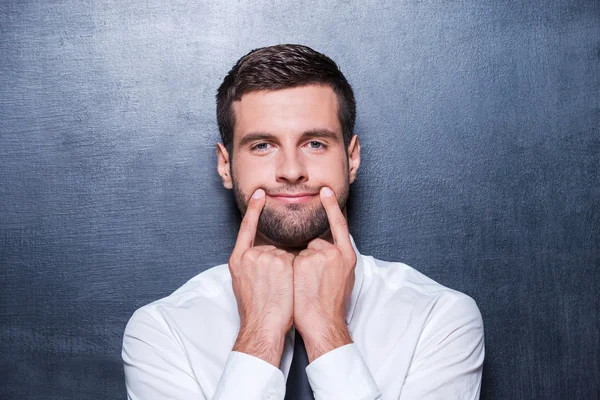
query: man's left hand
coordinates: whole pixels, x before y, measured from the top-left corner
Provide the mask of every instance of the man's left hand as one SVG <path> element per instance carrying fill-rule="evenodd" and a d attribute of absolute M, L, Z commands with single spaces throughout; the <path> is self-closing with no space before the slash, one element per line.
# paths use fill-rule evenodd
<path fill-rule="evenodd" d="M 305 250 L 301 251 L 293 261 L 294 301 L 294 325 L 303 337 L 310 362 L 329 351 L 352 342 L 345 319 L 355 279 L 356 255 L 350 239 L 347 221 L 340 208 L 335 195 L 331 189 L 325 187 L 320 190 L 320 198 L 328 217 L 333 240 L 333 244 L 319 238 L 312 240 Z"/>

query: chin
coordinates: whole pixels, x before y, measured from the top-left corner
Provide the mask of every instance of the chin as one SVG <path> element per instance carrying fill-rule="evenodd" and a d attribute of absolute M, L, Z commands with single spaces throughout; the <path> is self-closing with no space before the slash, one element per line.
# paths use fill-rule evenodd
<path fill-rule="evenodd" d="M 305 238 L 301 237 L 282 237 L 280 234 L 275 237 L 268 235 L 261 231 L 261 235 L 270 243 L 277 247 L 282 248 L 290 248 L 294 249 L 301 248 L 305 248 L 311 240 L 315 239 L 316 237 Z"/>
<path fill-rule="evenodd" d="M 307 208 L 303 205 L 297 204 L 290 204 L 283 209 L 276 207 L 265 207 L 259 218 L 258 225 L 258 230 L 267 241 L 278 247 L 297 248 L 305 248 L 310 241 L 323 235 L 329 229 L 329 225 L 326 212 L 322 207 Z"/>
<path fill-rule="evenodd" d="M 259 229 L 262 236 L 269 242 L 277 247 L 292 248 L 306 248 L 309 242 L 326 234 L 329 228 L 328 221 L 326 220 L 314 225 L 309 226 L 313 229 L 303 229 L 299 231 L 292 228 L 284 229 L 276 229 L 272 226 L 265 229 Z"/>

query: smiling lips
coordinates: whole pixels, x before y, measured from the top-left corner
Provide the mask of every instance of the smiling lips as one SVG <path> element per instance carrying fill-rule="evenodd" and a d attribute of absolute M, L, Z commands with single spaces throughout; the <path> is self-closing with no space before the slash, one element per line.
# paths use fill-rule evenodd
<path fill-rule="evenodd" d="M 298 193 L 296 194 L 281 194 L 270 196 L 268 196 L 272 198 L 285 203 L 300 203 L 307 202 L 317 194 L 311 193 Z"/>

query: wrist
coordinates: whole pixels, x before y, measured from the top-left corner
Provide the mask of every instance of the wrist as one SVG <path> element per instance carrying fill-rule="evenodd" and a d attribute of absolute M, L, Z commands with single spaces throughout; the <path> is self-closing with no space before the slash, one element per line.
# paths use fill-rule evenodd
<path fill-rule="evenodd" d="M 353 343 L 353 340 L 345 322 L 343 323 L 336 323 L 325 325 L 319 329 L 311 329 L 310 332 L 300 332 L 303 338 L 308 355 L 309 363 L 320 357 L 321 355 L 345 345 Z"/>
<path fill-rule="evenodd" d="M 279 368 L 283 351 L 285 340 L 285 334 L 275 330 L 270 330 L 253 326 L 241 326 L 235 343 L 232 350 L 245 353 L 259 358 Z"/>

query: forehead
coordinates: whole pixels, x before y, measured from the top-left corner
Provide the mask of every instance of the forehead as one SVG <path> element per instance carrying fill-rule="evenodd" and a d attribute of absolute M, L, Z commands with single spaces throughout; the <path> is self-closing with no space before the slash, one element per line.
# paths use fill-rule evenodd
<path fill-rule="evenodd" d="M 306 131 L 322 129 L 336 132 L 341 139 L 341 126 L 338 115 L 338 101 L 337 96 L 331 87 L 324 85 L 310 85 L 273 91 L 257 91 L 244 94 L 240 100 L 233 103 L 233 109 L 235 117 L 235 124 L 234 135 L 235 141 L 239 141 L 244 135 L 251 133 L 269 133 L 275 135 L 286 135 L 301 134 Z"/>

